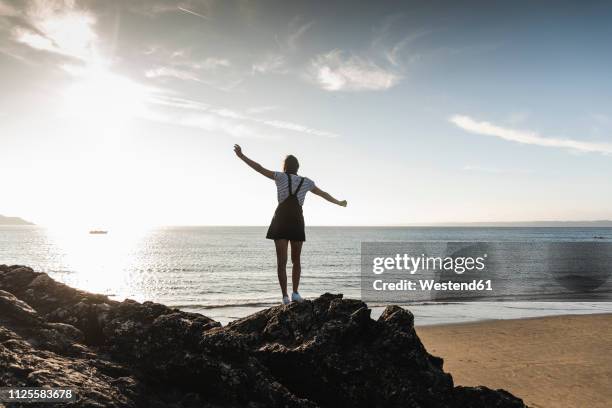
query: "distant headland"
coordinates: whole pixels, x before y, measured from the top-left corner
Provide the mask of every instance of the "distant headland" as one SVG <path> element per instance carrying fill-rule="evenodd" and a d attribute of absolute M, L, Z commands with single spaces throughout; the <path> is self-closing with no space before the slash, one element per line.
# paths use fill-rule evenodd
<path fill-rule="evenodd" d="M 0 216 L 0 225 L 34 225 L 34 224 L 19 217 L 9 217 L 1 215 Z"/>

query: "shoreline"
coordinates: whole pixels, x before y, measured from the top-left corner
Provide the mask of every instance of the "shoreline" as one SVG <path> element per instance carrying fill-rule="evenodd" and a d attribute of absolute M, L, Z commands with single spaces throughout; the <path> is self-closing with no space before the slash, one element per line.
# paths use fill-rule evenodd
<path fill-rule="evenodd" d="M 604 408 L 609 407 L 612 400 L 612 390 L 609 386 L 612 380 L 612 313 L 552 316 L 502 320 L 493 320 L 424 326 L 416 326 L 416 330 L 424 345 L 430 352 L 443 358 L 445 362 L 444 367 L 452 373 L 456 384 L 467 386 L 477 383 L 494 388 L 502 384 L 505 389 L 522 397 L 527 405 L 533 408 L 568 408 L 579 407 Z"/>
<path fill-rule="evenodd" d="M 530 308 L 524 305 L 515 307 L 520 304 L 505 305 L 500 303 L 493 303 L 498 309 L 478 309 L 479 304 L 473 303 L 448 305 L 444 304 L 415 305 L 397 304 L 397 305 L 412 312 L 415 317 L 415 327 L 431 327 L 470 324 L 498 321 L 534 319 L 549 317 L 570 316 L 585 316 L 607 314 L 612 314 L 612 302 L 563 302 L 559 304 L 544 302 L 543 306 L 550 307 L 546 310 L 535 307 Z M 233 321 L 276 305 L 271 304 L 263 307 L 237 306 L 230 305 L 220 308 L 179 308 L 188 312 L 200 313 L 215 319 L 225 325 Z M 386 306 L 375 305 L 369 307 L 372 311 L 372 318 L 377 319 L 382 313 Z M 458 317 L 457 312 L 460 308 L 462 316 Z M 555 305 L 564 307 L 555 309 Z M 568 308 L 569 304 L 574 308 Z"/>

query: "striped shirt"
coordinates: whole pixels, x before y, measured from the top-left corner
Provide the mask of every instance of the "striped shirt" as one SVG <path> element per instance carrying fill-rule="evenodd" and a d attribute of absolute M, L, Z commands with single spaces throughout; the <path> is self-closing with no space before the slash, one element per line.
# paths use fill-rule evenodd
<path fill-rule="evenodd" d="M 283 202 L 289 195 L 288 183 L 288 179 L 286 173 L 280 172 L 274 172 L 274 178 L 277 189 L 277 197 L 279 203 Z M 314 182 L 308 178 L 304 177 L 304 180 L 297 195 L 298 199 L 300 205 L 303 205 L 305 198 L 307 192 L 312 190 L 315 186 Z M 294 193 L 298 186 L 302 177 L 291 174 L 292 189 L 292 193 Z"/>

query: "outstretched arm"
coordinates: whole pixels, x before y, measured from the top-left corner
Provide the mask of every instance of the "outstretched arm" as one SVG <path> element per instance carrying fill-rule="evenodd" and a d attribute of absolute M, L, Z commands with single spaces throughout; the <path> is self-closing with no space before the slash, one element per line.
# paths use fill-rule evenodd
<path fill-rule="evenodd" d="M 315 194 L 320 196 L 326 200 L 330 202 L 340 206 L 345 207 L 347 206 L 347 202 L 346 200 L 340 201 L 336 199 L 328 193 L 322 190 L 315 186 L 311 191 Z"/>
<path fill-rule="evenodd" d="M 234 151 L 236 155 L 248 165 L 256 171 L 268 178 L 274 179 L 274 172 L 265 168 L 258 163 L 252 160 L 243 154 L 241 148 L 238 144 L 234 144 Z"/>

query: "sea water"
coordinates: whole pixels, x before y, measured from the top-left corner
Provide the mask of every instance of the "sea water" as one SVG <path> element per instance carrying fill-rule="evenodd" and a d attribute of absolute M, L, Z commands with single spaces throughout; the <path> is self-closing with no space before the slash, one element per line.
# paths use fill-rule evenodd
<path fill-rule="evenodd" d="M 90 234 L 86 231 L 58 231 L 32 226 L 0 227 L 0 264 L 23 264 L 43 272 L 64 283 L 89 291 L 106 294 L 117 300 L 129 298 L 141 301 L 154 301 L 189 311 L 199 312 L 224 323 L 279 303 L 280 295 L 276 275 L 276 260 L 273 242 L 265 239 L 266 227 L 168 227 L 134 231 L 110 231 L 106 234 Z M 612 228 L 466 227 L 309 227 L 302 253 L 302 275 L 300 290 L 303 297 L 312 298 L 326 292 L 339 293 L 352 298 L 360 298 L 360 248 L 362 242 L 387 241 L 585 241 L 612 242 Z M 409 298 L 405 304 L 414 314 L 416 325 L 452 323 L 498 318 L 518 318 L 564 314 L 612 312 L 612 303 L 592 302 L 489 302 L 411 303 Z M 380 313 L 385 304 L 370 304 L 374 316 Z M 287 268 L 291 287 L 291 262 Z"/>

